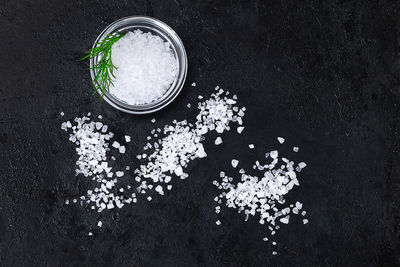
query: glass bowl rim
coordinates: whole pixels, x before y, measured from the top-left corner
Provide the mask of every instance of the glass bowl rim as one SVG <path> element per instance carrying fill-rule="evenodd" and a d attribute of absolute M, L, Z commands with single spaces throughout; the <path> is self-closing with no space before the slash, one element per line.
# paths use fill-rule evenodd
<path fill-rule="evenodd" d="M 168 105 L 178 96 L 184 85 L 187 75 L 188 63 L 186 51 L 184 45 L 176 32 L 169 26 L 165 23 L 152 17 L 139 15 L 135 15 L 133 16 L 123 17 L 109 24 L 98 36 L 93 44 L 92 48 L 96 47 L 96 43 L 97 43 L 108 34 L 114 32 L 120 25 L 124 26 L 123 23 L 129 21 L 131 25 L 127 24 L 129 26 L 135 26 L 135 21 L 139 28 L 140 27 L 139 23 L 148 23 L 147 27 L 157 31 L 165 31 L 162 37 L 167 39 L 174 51 L 174 53 L 179 65 L 177 77 L 165 94 L 160 98 L 150 103 L 142 105 L 130 105 L 118 99 L 108 92 L 105 93 L 103 99 L 113 107 L 121 111 L 132 114 L 149 114 L 160 110 Z M 90 71 L 92 82 L 92 84 L 96 73 L 92 68 L 95 62 L 95 58 L 90 58 Z M 97 91 L 100 95 L 101 91 L 97 90 Z"/>

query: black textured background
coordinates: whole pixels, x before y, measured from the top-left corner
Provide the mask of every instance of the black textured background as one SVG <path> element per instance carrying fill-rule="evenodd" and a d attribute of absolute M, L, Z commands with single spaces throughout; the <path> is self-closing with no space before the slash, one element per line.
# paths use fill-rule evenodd
<path fill-rule="evenodd" d="M 8 1 L 0 0 L 0 262 L 2 266 L 291 266 L 400 266 L 399 224 L 400 216 L 400 166 L 399 145 L 400 109 L 399 1 L 288 1 L 75 1 Z M 177 119 L 193 118 L 195 111 L 185 108 L 188 102 L 195 103 L 198 93 L 207 96 L 217 84 L 239 95 L 239 102 L 247 107 L 244 133 L 240 137 L 232 131 L 224 135 L 224 145 L 213 146 L 214 135 L 208 135 L 205 144 L 209 157 L 193 162 L 190 167 L 190 179 L 173 182 L 174 188 L 166 197 L 157 196 L 151 203 L 146 201 L 100 215 L 78 206 L 63 204 L 65 199 L 83 194 L 91 184 L 89 180 L 74 176 L 75 148 L 61 130 L 59 112 L 64 111 L 68 120 L 89 111 L 96 115 L 102 114 L 105 121 L 118 138 L 130 133 L 134 141 L 128 148 L 126 155 L 118 158 L 118 163 L 134 165 L 134 156 L 146 142 L 145 138 L 153 126 L 149 120 L 154 116 L 158 127 Z M 151 116 L 133 116 L 116 111 L 91 94 L 89 73 L 86 64 L 78 61 L 104 27 L 120 17 L 139 14 L 153 16 L 169 24 L 180 36 L 186 47 L 189 63 L 187 83 L 179 97 L 167 108 Z M 303 227 L 300 218 L 292 218 L 291 223 L 281 229 L 276 237 L 278 256 L 271 256 L 272 245 L 261 240 L 266 230 L 253 219 L 247 222 L 233 210 L 222 209 L 223 226 L 217 228 L 213 197 L 217 192 L 211 182 L 222 169 L 231 174 L 230 159 L 239 157 L 242 166 L 248 169 L 252 162 L 274 147 L 290 158 L 307 162 L 308 166 L 300 175 L 301 186 L 289 193 L 288 199 L 301 201 L 308 212 L 309 224 Z M 279 147 L 275 136 L 284 136 L 288 141 Z M 294 156 L 291 150 L 292 145 L 300 145 L 301 151 Z M 94 226 L 99 218 L 105 223 L 101 229 Z M 246 147 L 253 142 L 257 148 L 252 151 Z M 86 235 L 91 229 L 94 233 L 93 238 Z M 188 86 L 194 81 L 198 84 L 196 88 Z"/>

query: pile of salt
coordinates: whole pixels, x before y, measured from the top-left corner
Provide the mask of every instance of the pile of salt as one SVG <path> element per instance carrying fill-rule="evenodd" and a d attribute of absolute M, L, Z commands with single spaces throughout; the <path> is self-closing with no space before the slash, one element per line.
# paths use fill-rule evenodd
<path fill-rule="evenodd" d="M 151 103 L 164 95 L 176 78 L 178 70 L 178 62 L 170 45 L 158 36 L 149 33 L 145 33 L 140 30 L 136 30 L 132 32 L 129 32 L 112 46 L 112 50 L 111 57 L 113 64 L 117 67 L 114 71 L 115 78 L 114 83 L 109 89 L 111 94 L 117 98 L 131 105 L 139 105 Z"/>

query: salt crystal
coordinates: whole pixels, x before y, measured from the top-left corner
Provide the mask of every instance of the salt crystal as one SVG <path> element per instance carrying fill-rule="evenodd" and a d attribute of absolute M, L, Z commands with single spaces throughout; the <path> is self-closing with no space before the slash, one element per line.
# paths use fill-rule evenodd
<path fill-rule="evenodd" d="M 93 236 L 93 234 L 94 233 L 90 232 L 89 231 L 88 236 Z"/>
<path fill-rule="evenodd" d="M 157 185 L 159 186 L 156 186 L 155 191 L 159 193 L 160 195 L 164 195 L 164 193 L 163 189 L 161 185 Z"/>
<path fill-rule="evenodd" d="M 277 137 L 278 142 L 281 144 L 283 144 L 285 141 L 285 139 L 281 137 Z"/>
<path fill-rule="evenodd" d="M 300 151 L 299 150 L 299 148 L 297 147 L 293 147 L 293 151 L 296 152 Z"/>
<path fill-rule="evenodd" d="M 237 128 L 237 132 L 240 134 L 243 132 L 244 128 L 245 127 L 241 126 Z"/>
<path fill-rule="evenodd" d="M 96 122 L 95 125 L 97 130 L 100 130 L 102 128 L 103 124 L 102 122 Z"/>
<path fill-rule="evenodd" d="M 304 168 L 308 165 L 307 164 L 303 162 L 301 162 L 298 164 L 299 168 L 303 169 Z"/>
<path fill-rule="evenodd" d="M 125 146 L 120 146 L 119 149 L 119 153 L 123 154 L 127 151 L 126 150 Z"/>
<path fill-rule="evenodd" d="M 216 225 L 221 225 L 221 223 L 218 219 L 216 222 Z"/>
<path fill-rule="evenodd" d="M 102 221 L 98 221 L 98 222 L 97 226 L 100 227 L 102 227 Z"/>
<path fill-rule="evenodd" d="M 283 224 L 288 224 L 289 222 L 289 217 L 282 217 L 284 218 L 280 218 L 280 222 L 285 223 Z"/>
<path fill-rule="evenodd" d="M 127 135 L 125 135 L 125 140 L 127 143 L 131 142 L 131 137 Z"/>
<path fill-rule="evenodd" d="M 271 151 L 269 154 L 271 158 L 276 159 L 278 156 L 278 151 L 274 150 L 275 151 Z"/>
<path fill-rule="evenodd" d="M 232 167 L 235 168 L 236 168 L 239 162 L 239 161 L 235 159 L 234 158 L 231 162 Z"/>
<path fill-rule="evenodd" d="M 196 85 L 196 83 L 194 82 L 190 85 L 193 87 L 197 86 Z"/>
<path fill-rule="evenodd" d="M 61 111 L 60 116 L 64 116 L 65 115 L 63 111 L 62 113 Z"/>
<path fill-rule="evenodd" d="M 116 141 L 115 141 L 112 143 L 112 147 L 116 148 L 117 150 L 120 146 L 120 144 Z"/>
<path fill-rule="evenodd" d="M 215 140 L 215 145 L 219 145 L 222 144 L 222 138 L 221 137 L 217 137 Z"/>
<path fill-rule="evenodd" d="M 151 120 L 152 123 L 155 123 L 156 121 L 155 117 L 154 119 L 153 117 Z"/>
<path fill-rule="evenodd" d="M 124 174 L 124 172 L 122 171 L 117 171 L 116 174 L 117 177 L 122 177 Z"/>
<path fill-rule="evenodd" d="M 183 174 L 183 170 L 181 166 L 179 166 L 175 169 L 175 173 L 177 176 L 181 176 Z"/>
<path fill-rule="evenodd" d="M 308 219 L 303 219 L 303 224 L 307 224 L 309 222 Z"/>
<path fill-rule="evenodd" d="M 249 144 L 249 147 L 250 149 L 254 149 L 255 145 L 254 147 L 254 144 Z"/>

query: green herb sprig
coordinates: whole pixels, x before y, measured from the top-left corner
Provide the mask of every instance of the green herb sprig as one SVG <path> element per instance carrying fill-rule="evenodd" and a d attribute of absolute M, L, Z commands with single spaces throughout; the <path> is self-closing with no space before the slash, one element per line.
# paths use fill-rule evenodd
<path fill-rule="evenodd" d="M 79 60 L 92 59 L 97 57 L 101 58 L 90 68 L 94 70 L 95 76 L 93 81 L 94 89 L 93 95 L 97 92 L 101 92 L 101 99 L 103 99 L 104 95 L 109 89 L 110 85 L 113 85 L 113 80 L 115 77 L 113 72 L 117 67 L 113 65 L 111 58 L 111 49 L 113 44 L 123 37 L 126 33 L 115 32 L 108 35 L 101 41 L 96 43 L 94 47 L 86 52 L 86 56 L 85 56 Z"/>

